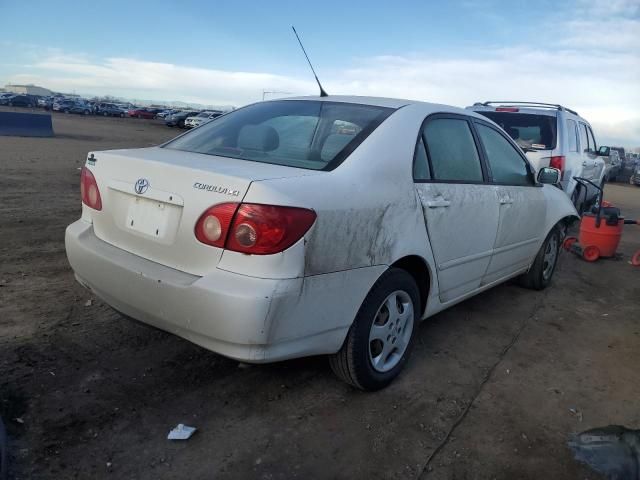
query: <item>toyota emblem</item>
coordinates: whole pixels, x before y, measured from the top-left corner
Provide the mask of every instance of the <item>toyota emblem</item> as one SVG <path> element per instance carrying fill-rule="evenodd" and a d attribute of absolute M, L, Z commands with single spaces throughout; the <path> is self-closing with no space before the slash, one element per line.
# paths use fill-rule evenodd
<path fill-rule="evenodd" d="M 150 185 L 148 180 L 144 178 L 141 178 L 137 180 L 135 184 L 134 189 L 137 194 L 143 194 L 148 190 L 149 186 Z"/>

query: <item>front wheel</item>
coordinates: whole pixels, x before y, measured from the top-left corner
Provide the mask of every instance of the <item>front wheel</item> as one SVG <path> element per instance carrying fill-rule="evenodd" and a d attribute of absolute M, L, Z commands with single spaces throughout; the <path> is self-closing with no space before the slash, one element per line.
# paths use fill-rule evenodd
<path fill-rule="evenodd" d="M 555 226 L 547 236 L 532 265 L 528 272 L 519 277 L 519 282 L 523 287 L 538 290 L 542 290 L 549 286 L 556 266 L 561 242 L 561 236 L 559 226 Z"/>
<path fill-rule="evenodd" d="M 329 357 L 330 364 L 335 374 L 346 382 L 362 390 L 375 391 L 385 387 L 398 375 L 406 363 L 411 352 L 420 316 L 420 295 L 413 277 L 404 270 L 392 268 L 384 273 L 373 286 L 361 306 L 341 348 L 337 353 Z"/>

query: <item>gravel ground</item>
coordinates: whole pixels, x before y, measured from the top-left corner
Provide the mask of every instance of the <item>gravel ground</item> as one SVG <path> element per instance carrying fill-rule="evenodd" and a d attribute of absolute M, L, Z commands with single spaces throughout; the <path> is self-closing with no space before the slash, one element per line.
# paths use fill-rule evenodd
<path fill-rule="evenodd" d="M 626 226 L 619 258 L 590 264 L 563 253 L 552 287 L 543 292 L 526 291 L 509 282 L 427 320 L 421 327 L 411 362 L 402 376 L 386 390 L 372 394 L 355 391 L 333 377 L 324 358 L 310 358 L 263 366 L 244 366 L 197 347 L 184 340 L 119 316 L 75 282 L 64 253 L 63 229 L 80 215 L 79 171 L 88 150 L 146 146 L 163 142 L 179 132 L 154 121 L 54 115 L 55 139 L 0 138 L 0 413 L 9 430 L 11 453 L 10 478 L 33 479 L 102 478 L 142 479 L 197 478 L 287 479 L 291 478 L 576 479 L 601 478 L 574 461 L 565 443 L 570 433 L 613 423 L 640 429 L 640 381 L 640 269 L 628 265 L 629 256 L 640 247 L 640 227 Z M 640 218 L 640 188 L 624 185 L 607 185 L 607 196 L 631 217 Z M 187 442 L 167 442 L 166 433 L 179 422 L 197 426 L 199 431 Z"/>

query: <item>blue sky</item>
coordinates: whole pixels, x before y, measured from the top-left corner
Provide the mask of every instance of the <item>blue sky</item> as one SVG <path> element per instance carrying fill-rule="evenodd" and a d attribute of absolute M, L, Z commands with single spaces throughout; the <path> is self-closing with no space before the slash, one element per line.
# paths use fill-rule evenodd
<path fill-rule="evenodd" d="M 577 109 L 595 125 L 602 140 L 640 146 L 640 0 L 495 1 L 491 0 L 379 2 L 325 0 L 321 2 L 247 1 L 225 2 L 183 1 L 128 1 L 92 2 L 50 1 L 0 2 L 0 83 L 34 83 L 57 90 L 91 95 L 106 94 L 138 99 L 173 100 L 211 104 L 239 105 L 262 99 L 262 89 L 312 95 L 318 92 L 290 28 L 293 23 L 300 33 L 326 89 L 331 93 L 404 97 L 464 106 L 477 100 L 506 98 L 564 103 Z"/>

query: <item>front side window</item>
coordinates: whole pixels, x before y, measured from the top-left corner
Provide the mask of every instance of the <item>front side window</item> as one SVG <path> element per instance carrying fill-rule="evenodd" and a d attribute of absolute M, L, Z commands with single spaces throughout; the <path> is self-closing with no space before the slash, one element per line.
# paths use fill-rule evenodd
<path fill-rule="evenodd" d="M 568 149 L 571 152 L 578 152 L 577 135 L 577 125 L 575 121 L 571 119 L 567 119 L 566 125 L 567 123 Z"/>
<path fill-rule="evenodd" d="M 219 117 L 199 128 L 168 143 L 163 147 L 173 149 L 315 170 L 329 170 L 339 163 L 395 110 L 390 108 L 367 105 L 331 102 L 294 100 L 283 100 L 254 104 Z"/>
<path fill-rule="evenodd" d="M 477 123 L 476 125 L 477 131 L 485 150 L 492 177 L 494 182 L 511 185 L 531 185 L 532 182 L 525 162 L 514 146 L 509 143 L 499 132 L 490 127 Z"/>
<path fill-rule="evenodd" d="M 483 175 L 479 157 L 470 127 L 467 121 L 463 119 L 445 118 L 437 118 L 428 122 L 424 129 L 424 138 L 431 163 L 433 179 L 441 181 L 470 182 L 483 182 Z"/>

